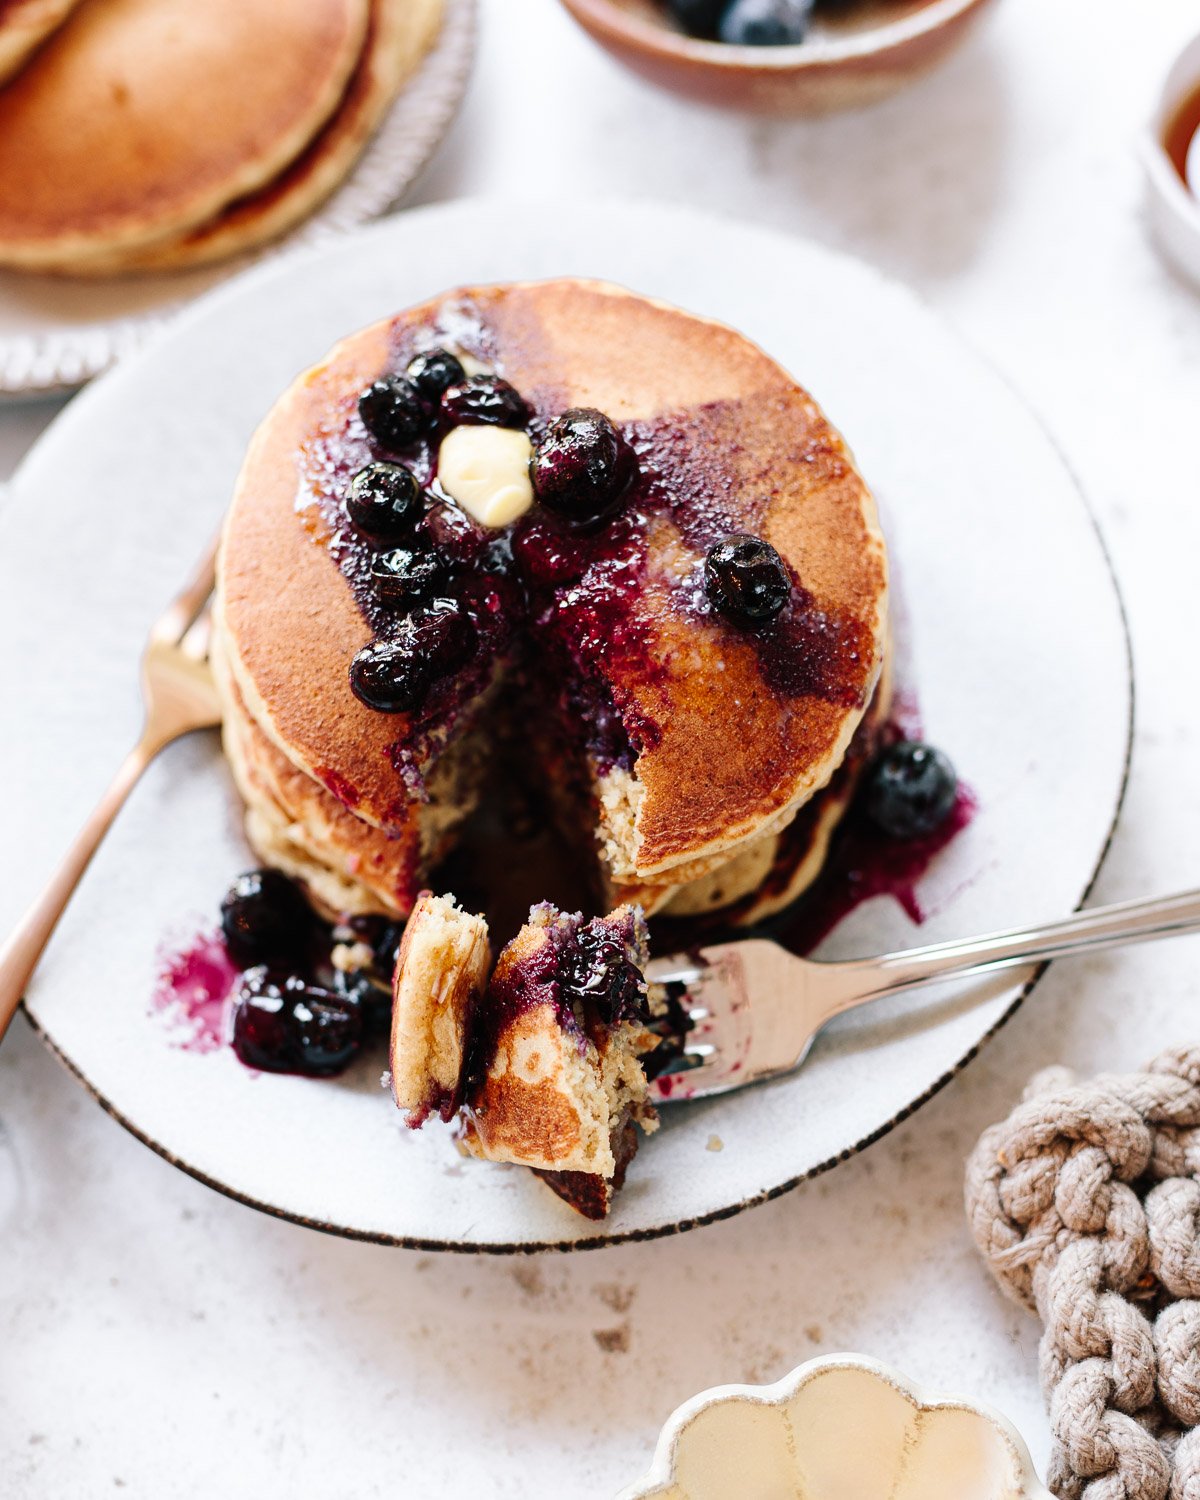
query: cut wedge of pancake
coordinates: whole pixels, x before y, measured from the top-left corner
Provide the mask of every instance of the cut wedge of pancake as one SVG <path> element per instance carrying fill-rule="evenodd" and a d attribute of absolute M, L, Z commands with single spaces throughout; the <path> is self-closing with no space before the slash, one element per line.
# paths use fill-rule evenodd
<path fill-rule="evenodd" d="M 210 263 L 249 251 L 278 238 L 311 214 L 343 182 L 403 86 L 435 40 L 444 0 L 371 0 L 371 16 L 364 50 L 336 113 L 295 161 L 265 187 L 231 204 L 213 219 L 181 235 L 144 247 L 82 258 L 74 268 L 75 274 L 99 276 L 132 271 L 172 271 Z"/>
<path fill-rule="evenodd" d="M 461 1145 L 469 1155 L 531 1168 L 574 1209 L 590 1218 L 604 1218 L 637 1146 L 637 1127 L 652 1132 L 658 1121 L 649 1099 L 642 1059 L 658 1042 L 647 1026 L 651 1005 L 642 971 L 648 959 L 645 923 L 636 908 L 627 907 L 588 922 L 543 904 L 531 910 L 527 924 L 503 950 L 486 988 L 486 925 L 456 908 L 453 900 L 424 893 L 409 919 L 395 972 L 392 1047 L 393 1093 L 416 1127 L 436 1108 L 446 1120 L 462 1107 Z"/>
<path fill-rule="evenodd" d="M 157 0 L 88 0 L 0 94 L 0 263 L 34 269 L 71 269 L 81 258 L 147 245 L 210 220 L 232 202 L 257 191 L 291 165 L 337 109 L 364 47 L 369 0 L 306 0 L 303 5 L 279 5 L 276 0 L 205 0 L 204 4 L 172 4 Z"/>
<path fill-rule="evenodd" d="M 81 0 L 0 0 L 0 85 L 19 72 L 39 46 L 63 23 Z"/>

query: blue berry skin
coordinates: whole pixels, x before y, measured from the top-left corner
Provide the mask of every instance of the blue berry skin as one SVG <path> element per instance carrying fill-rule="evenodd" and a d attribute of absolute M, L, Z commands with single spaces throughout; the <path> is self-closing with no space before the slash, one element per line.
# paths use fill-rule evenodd
<path fill-rule="evenodd" d="M 437 348 L 416 355 L 406 368 L 406 376 L 431 403 L 436 404 L 446 389 L 465 380 L 465 372 L 458 358 L 445 349 Z"/>
<path fill-rule="evenodd" d="M 407 377 L 392 375 L 378 380 L 360 394 L 358 401 L 359 414 L 368 432 L 389 451 L 397 451 L 413 445 L 428 427 L 430 419 L 430 406 L 415 383 Z"/>
<path fill-rule="evenodd" d="M 233 1019 L 233 1048 L 244 1065 L 261 1071 L 325 1077 L 342 1072 L 361 1048 L 364 1027 L 361 1006 L 356 997 L 323 989 L 287 972 L 261 966 L 245 972 L 235 1003 Z"/>
<path fill-rule="evenodd" d="M 752 628 L 766 624 L 775 619 L 785 607 L 791 592 L 791 581 L 785 565 L 776 549 L 763 539 L 745 534 L 734 534 L 711 547 L 706 556 L 704 571 L 705 590 L 711 604 L 723 616 L 742 628 Z"/>
<path fill-rule="evenodd" d="M 414 548 L 402 547 L 376 554 L 371 561 L 370 574 L 372 586 L 380 600 L 390 608 L 410 610 L 443 591 L 449 576 L 449 569 L 439 554 Z"/>
<path fill-rule="evenodd" d="M 746 46 L 769 46 L 794 45 L 805 41 L 813 8 L 813 0 L 734 0 L 720 21 L 718 32 L 719 40 L 728 44 Z"/>
<path fill-rule="evenodd" d="M 222 931 L 227 949 L 236 963 L 247 966 L 289 958 L 302 952 L 310 936 L 313 918 L 311 909 L 299 888 L 281 872 L 269 869 L 258 869 L 240 875 L 223 898 L 220 911 Z"/>
<path fill-rule="evenodd" d="M 478 425 L 494 425 L 512 428 L 522 428 L 528 420 L 529 410 L 523 398 L 510 383 L 495 375 L 477 375 L 448 387 L 441 397 L 440 409 L 443 420 L 451 424 Z"/>
<path fill-rule="evenodd" d="M 604 414 L 592 408 L 571 408 L 552 422 L 538 446 L 529 473 L 539 503 L 573 520 L 586 522 L 598 518 L 614 507 L 627 487 L 632 476 L 633 458 L 619 432 Z"/>
<path fill-rule="evenodd" d="M 730 0 L 667 0 L 667 9 L 685 33 L 701 39 L 715 40 L 722 15 Z"/>
<path fill-rule="evenodd" d="M 425 512 L 420 485 L 411 471 L 398 463 L 378 462 L 368 465 L 354 474 L 346 500 L 347 513 L 351 521 L 360 531 L 377 540 L 393 540 L 413 531 Z"/>
<path fill-rule="evenodd" d="M 904 840 L 927 837 L 943 826 L 955 807 L 959 787 L 955 770 L 947 755 L 931 745 L 914 741 L 902 741 L 885 750 L 875 761 L 866 790 L 866 813 L 873 824 L 891 837 Z"/>

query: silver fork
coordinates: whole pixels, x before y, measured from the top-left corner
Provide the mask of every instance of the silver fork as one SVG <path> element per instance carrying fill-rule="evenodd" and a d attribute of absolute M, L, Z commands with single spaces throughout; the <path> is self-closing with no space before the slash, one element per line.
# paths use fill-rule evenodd
<path fill-rule="evenodd" d="M 1200 930 L 1200 891 L 1095 908 L 1054 923 L 937 944 L 874 958 L 837 962 L 803 960 L 769 940 L 750 939 L 651 960 L 646 976 L 667 987 L 691 1024 L 681 1037 L 664 1042 L 664 1066 L 650 1087 L 658 1103 L 702 1098 L 788 1074 L 801 1065 L 821 1029 L 836 1016 L 898 992 L 940 980 Z"/>
<path fill-rule="evenodd" d="M 215 541 L 198 562 L 192 577 L 152 627 L 141 664 L 145 718 L 143 732 L 41 895 L 0 949 L 0 1039 L 4 1035 L 18 1007 L 26 987 L 70 899 L 109 827 L 148 765 L 168 743 L 191 731 L 218 725 L 221 715 L 207 662 L 210 625 L 209 603 L 214 583 Z"/>

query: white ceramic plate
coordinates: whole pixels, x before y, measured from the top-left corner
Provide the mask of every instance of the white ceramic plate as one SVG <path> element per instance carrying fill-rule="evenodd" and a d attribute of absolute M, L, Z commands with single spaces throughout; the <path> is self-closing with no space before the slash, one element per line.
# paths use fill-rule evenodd
<path fill-rule="evenodd" d="M 922 708 L 929 737 L 947 748 L 982 801 L 980 814 L 930 871 L 921 894 L 931 916 L 920 931 L 887 899 L 861 906 L 835 934 L 829 952 L 860 954 L 1067 913 L 1083 899 L 1105 850 L 1122 792 L 1130 736 L 1131 682 L 1120 602 L 1093 522 L 1053 443 L 1008 386 L 908 292 L 860 264 L 792 239 L 675 209 L 606 205 L 577 208 L 473 201 L 429 208 L 387 221 L 304 256 L 258 268 L 190 309 L 148 347 L 77 397 L 31 454 L 0 508 L 0 697 L 10 729 L 0 740 L 8 857 L 0 864 L 0 931 L 20 913 L 135 735 L 139 720 L 136 662 L 145 631 L 217 524 L 252 428 L 293 375 L 349 330 L 459 283 L 574 273 L 608 278 L 730 322 L 763 344 L 808 384 L 849 439 L 881 499 L 910 614 Z M 475 1250 L 571 1248 L 674 1232 L 757 1203 L 832 1165 L 888 1129 L 946 1080 L 1020 1000 L 1028 973 L 899 998 L 829 1029 L 798 1076 L 736 1096 L 668 1108 L 663 1129 L 639 1155 L 609 1223 L 594 1227 L 571 1213 L 526 1171 L 460 1160 L 444 1127 L 407 1132 L 379 1087 L 380 1055 L 338 1083 L 249 1075 L 230 1054 L 183 1051 L 148 1006 L 161 941 L 210 921 L 230 876 L 250 863 L 215 735 L 171 747 L 140 786 L 84 883 L 32 987 L 27 1006 L 37 1026 L 103 1102 L 137 1134 L 184 1169 L 263 1209 L 344 1234 L 430 1247 Z"/>
<path fill-rule="evenodd" d="M 282 241 L 228 262 L 188 272 L 121 277 L 97 281 L 0 271 L 0 398 L 49 394 L 74 389 L 138 345 L 176 309 L 254 262 L 299 247 L 315 244 L 375 218 L 391 207 L 417 176 L 449 128 L 465 91 L 474 54 L 476 0 L 448 0 L 437 42 L 399 96 L 355 168 L 331 198 Z"/>

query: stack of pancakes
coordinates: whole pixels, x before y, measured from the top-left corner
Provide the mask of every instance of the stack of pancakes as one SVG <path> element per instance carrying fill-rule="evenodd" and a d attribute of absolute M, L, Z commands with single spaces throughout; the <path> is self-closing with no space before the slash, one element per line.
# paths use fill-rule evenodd
<path fill-rule="evenodd" d="M 648 1133 L 658 1127 L 641 1061 L 659 1042 L 645 1023 L 652 1006 L 642 972 L 649 958 L 645 925 L 640 912 L 628 905 L 588 923 L 544 903 L 536 907 L 491 971 L 487 924 L 480 918 L 458 909 L 453 898 L 422 893 L 407 923 L 395 970 L 391 1066 L 392 1095 L 415 1128 L 436 1111 L 447 1122 L 461 1110 L 460 1144 L 466 1155 L 530 1168 L 577 1211 L 594 1220 L 605 1217 L 637 1148 L 637 1126 Z M 568 977 L 581 942 L 608 948 L 608 962 L 622 965 L 640 990 L 641 1002 L 628 1013 L 607 1017 L 582 986 Z"/>
<path fill-rule="evenodd" d="M 405 916 L 472 806 L 501 714 L 523 737 L 546 810 L 569 827 L 597 879 L 596 910 L 625 901 L 677 915 L 728 907 L 749 922 L 789 902 L 815 876 L 886 705 L 887 563 L 872 498 L 844 443 L 808 394 L 775 361 L 731 329 L 598 282 L 561 281 L 459 290 L 349 337 L 290 387 L 261 425 L 245 461 L 225 531 L 218 576 L 216 651 L 230 761 L 248 809 L 248 836 L 261 858 L 301 878 L 322 908 Z M 611 602 L 602 568 L 539 595 L 515 623 L 517 661 L 502 654 L 468 662 L 453 702 L 439 716 L 377 713 L 352 695 L 346 669 L 373 632 L 346 569 L 345 493 L 353 470 L 375 456 L 355 407 L 361 390 L 428 347 L 446 347 L 513 382 L 542 423 L 573 406 L 599 407 L 629 436 L 648 484 L 636 589 Z M 802 582 L 802 602 L 761 640 L 690 603 L 708 545 L 730 531 L 768 539 Z M 600 755 L 593 741 L 599 719 L 617 724 L 628 754 Z M 537 523 L 536 508 L 514 527 L 513 558 Z"/>
<path fill-rule="evenodd" d="M 0 8 L 0 92 L 0 265 L 86 276 L 191 267 L 226 258 L 275 239 L 311 213 L 341 182 L 436 35 L 443 0 L 306 0 L 302 5 L 266 0 L 209 0 L 194 6 L 163 0 L 11 0 Z"/>

